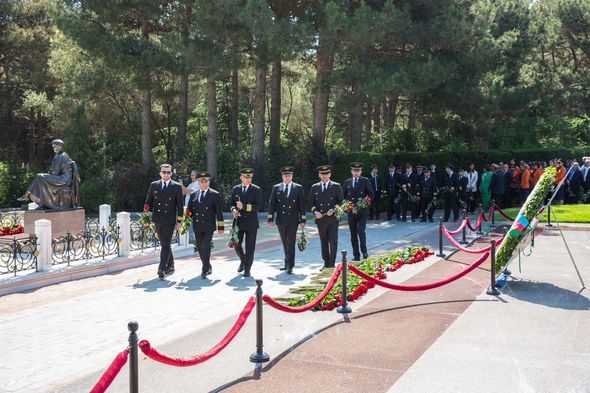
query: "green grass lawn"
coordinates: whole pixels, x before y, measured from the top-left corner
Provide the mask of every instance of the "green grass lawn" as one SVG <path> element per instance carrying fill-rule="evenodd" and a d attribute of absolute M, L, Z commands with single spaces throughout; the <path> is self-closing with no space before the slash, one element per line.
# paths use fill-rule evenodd
<path fill-rule="evenodd" d="M 551 205 L 552 214 L 551 218 L 554 222 L 554 212 L 559 222 L 568 223 L 590 223 L 590 204 L 579 204 L 577 205 L 559 205 L 561 206 Z M 516 208 L 510 208 L 503 211 L 514 219 L 520 210 L 520 206 Z M 504 221 L 506 220 L 500 213 L 495 212 L 495 221 Z M 547 210 L 542 217 L 542 222 L 547 222 Z"/>

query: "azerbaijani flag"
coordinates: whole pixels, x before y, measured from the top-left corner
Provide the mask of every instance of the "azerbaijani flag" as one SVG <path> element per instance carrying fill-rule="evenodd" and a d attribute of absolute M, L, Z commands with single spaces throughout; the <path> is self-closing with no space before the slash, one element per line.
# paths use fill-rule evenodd
<path fill-rule="evenodd" d="M 523 215 L 519 215 L 515 220 L 509 232 L 510 237 L 511 236 L 521 236 L 529 224 L 529 222 L 527 218 Z"/>

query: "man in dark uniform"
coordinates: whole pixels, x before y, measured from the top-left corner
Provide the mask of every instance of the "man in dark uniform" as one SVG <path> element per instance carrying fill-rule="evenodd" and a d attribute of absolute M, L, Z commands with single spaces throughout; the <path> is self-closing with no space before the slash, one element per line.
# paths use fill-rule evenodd
<path fill-rule="evenodd" d="M 238 273 L 244 272 L 243 277 L 251 277 L 251 267 L 253 263 L 257 233 L 259 227 L 258 212 L 261 204 L 262 194 L 261 189 L 252 183 L 252 179 L 254 172 L 252 168 L 245 168 L 240 171 L 241 184 L 236 185 L 232 190 L 232 206 L 231 211 L 238 229 L 238 243 L 235 248 L 236 253 L 240 259 L 241 262 L 238 269 Z M 246 237 L 245 252 L 242 245 L 245 236 Z"/>
<path fill-rule="evenodd" d="M 319 234 L 321 245 L 322 258 L 324 262 L 323 268 L 334 268 L 338 250 L 338 233 L 339 221 L 334 214 L 336 205 L 340 205 L 343 200 L 343 191 L 340 184 L 330 180 L 331 174 L 331 167 L 328 165 L 322 165 L 317 168 L 320 180 L 320 182 L 314 184 L 311 189 L 311 211 L 314 215 Z"/>
<path fill-rule="evenodd" d="M 380 205 L 382 189 L 381 184 L 381 180 L 379 176 L 377 164 L 374 164 L 370 167 L 371 171 L 369 179 L 372 187 L 374 191 L 374 195 L 371 206 L 369 208 L 369 221 L 374 219 L 378 221 L 380 216 Z"/>
<path fill-rule="evenodd" d="M 417 220 L 417 218 L 422 218 L 422 213 L 425 207 L 424 205 L 424 201 L 422 197 L 422 186 L 424 178 L 424 174 L 423 169 L 425 168 L 421 164 L 417 164 L 415 173 L 416 177 L 416 185 L 413 190 L 416 200 L 414 206 L 414 216 Z"/>
<path fill-rule="evenodd" d="M 452 208 L 453 211 L 453 220 L 457 221 L 459 217 L 459 211 L 457 197 L 457 193 L 459 185 L 458 178 L 457 174 L 453 172 L 454 168 L 451 164 L 447 163 L 445 167 L 446 174 L 444 183 L 445 189 L 444 197 L 445 199 L 445 204 L 444 221 L 447 223 L 450 217 L 450 212 Z"/>
<path fill-rule="evenodd" d="M 224 231 L 224 225 L 221 196 L 216 190 L 209 188 L 210 182 L 210 174 L 206 172 L 200 172 L 197 176 L 197 180 L 199 184 L 199 190 L 193 193 L 186 209 L 192 214 L 193 228 L 195 235 L 195 240 L 198 250 L 199 256 L 202 262 L 202 272 L 201 277 L 203 278 L 212 273 L 212 267 L 210 262 L 211 246 L 212 237 L 216 229 L 219 235 L 223 235 Z"/>
<path fill-rule="evenodd" d="M 304 194 L 303 188 L 300 184 L 292 183 L 294 168 L 290 166 L 285 166 L 280 169 L 282 176 L 283 182 L 275 185 L 272 190 L 269 201 L 268 224 L 270 227 L 274 227 L 274 215 L 276 212 L 276 222 L 285 254 L 285 262 L 281 270 L 287 270 L 287 274 L 293 274 L 293 270 L 295 262 L 295 249 L 298 225 L 303 231 L 306 221 L 306 216 Z"/>
<path fill-rule="evenodd" d="M 430 170 L 427 166 L 423 171 L 424 175 L 421 186 L 422 206 L 422 216 L 421 221 L 424 222 L 427 220 L 430 222 L 433 222 L 433 217 L 435 209 L 434 207 L 429 208 L 429 206 L 433 201 L 437 199 L 437 188 L 435 179 L 430 175 Z"/>
<path fill-rule="evenodd" d="M 174 272 L 174 260 L 171 248 L 171 241 L 175 227 L 180 230 L 183 217 L 183 201 L 182 188 L 180 184 L 171 180 L 172 168 L 171 164 L 163 164 L 160 168 L 160 172 L 161 180 L 152 182 L 149 189 L 146 197 L 145 204 L 149 206 L 149 211 L 153 213 L 151 219 L 154 224 L 155 230 L 161 245 L 160 262 L 157 273 L 158 277 L 162 279 L 166 274 L 170 274 Z"/>
<path fill-rule="evenodd" d="M 369 258 L 366 245 L 366 235 L 365 231 L 368 215 L 368 208 L 363 208 L 355 213 L 348 212 L 348 221 L 351 237 L 351 242 L 353 250 L 353 260 L 360 260 L 360 252 L 363 253 L 363 259 Z M 352 177 L 346 180 L 344 186 L 344 199 L 351 201 L 356 204 L 358 201 L 367 197 L 373 199 L 373 190 L 368 178 L 361 176 L 362 172 L 362 163 L 355 162 L 350 164 Z M 360 251 L 359 250 L 359 240 L 360 242 Z"/>
<path fill-rule="evenodd" d="M 407 212 L 409 207 L 412 222 L 415 221 L 415 209 L 414 204 L 416 203 L 410 200 L 421 197 L 419 194 L 417 177 L 415 173 L 413 173 L 411 164 L 406 164 L 405 167 L 406 172 L 402 176 L 400 180 L 400 193 L 401 215 L 403 222 L 407 221 Z"/>
<path fill-rule="evenodd" d="M 459 183 L 458 192 L 458 204 L 461 209 L 465 209 L 468 208 L 468 193 L 467 195 L 469 180 L 464 171 L 463 168 L 458 168 L 458 179 Z"/>
<path fill-rule="evenodd" d="M 394 213 L 399 221 L 400 210 L 398 205 L 394 202 L 399 195 L 399 185 L 400 175 L 396 171 L 396 165 L 391 163 L 388 167 L 388 173 L 385 179 L 385 189 L 387 194 L 388 202 L 388 207 L 387 220 L 392 220 Z"/>

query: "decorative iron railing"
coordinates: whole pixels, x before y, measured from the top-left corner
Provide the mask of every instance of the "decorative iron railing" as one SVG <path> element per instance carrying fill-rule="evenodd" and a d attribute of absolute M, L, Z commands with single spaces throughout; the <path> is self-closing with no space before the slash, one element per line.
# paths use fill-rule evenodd
<path fill-rule="evenodd" d="M 37 245 L 37 239 L 35 235 L 31 235 L 28 237 L 7 237 L 7 236 L 0 238 L 0 275 L 5 274 L 12 274 L 17 275 L 17 272 L 34 269 L 37 270 L 37 264 L 39 252 Z"/>
<path fill-rule="evenodd" d="M 22 210 L 0 210 L 0 227 L 10 226 L 15 225 L 20 225 L 24 226 L 24 216 Z"/>
<path fill-rule="evenodd" d="M 155 230 L 153 224 L 146 226 L 142 225 L 139 221 L 132 221 L 130 230 L 131 236 L 131 242 L 130 247 L 132 251 L 139 250 L 145 250 L 150 248 L 157 249 L 160 243 Z M 172 244 L 179 243 L 180 236 L 178 230 L 175 229 L 172 239 Z"/>
<path fill-rule="evenodd" d="M 64 236 L 53 239 L 52 244 L 52 257 L 53 265 L 64 264 L 70 265 L 71 262 L 78 261 L 102 258 L 103 260 L 108 256 L 119 255 L 120 235 L 120 228 L 117 226 L 110 231 L 104 228 L 97 232 L 92 232 L 87 230 L 78 234 L 73 234 L 69 232 Z"/>

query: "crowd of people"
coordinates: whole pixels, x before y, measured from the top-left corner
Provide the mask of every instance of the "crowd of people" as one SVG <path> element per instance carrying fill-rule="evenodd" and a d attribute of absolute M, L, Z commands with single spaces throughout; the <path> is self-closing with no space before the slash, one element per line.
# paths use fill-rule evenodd
<path fill-rule="evenodd" d="M 270 194 L 267 224 L 278 229 L 285 257 L 282 269 L 291 275 L 294 269 L 297 232 L 305 228 L 308 210 L 312 213 L 320 238 L 323 268 L 334 268 L 338 249 L 338 230 L 340 219 L 346 213 L 354 259 L 368 258 L 365 230 L 368 220 L 379 220 L 385 210 L 387 220 L 414 221 L 433 221 L 434 211 L 444 202 L 444 221 L 460 219 L 460 208 L 472 213 L 480 204 L 486 212 L 494 201 L 501 209 L 524 203 L 548 165 L 557 168 L 555 186 L 563 182 L 553 203 L 590 203 L 590 157 L 584 157 L 582 167 L 575 159 L 568 159 L 565 164 L 559 159 L 543 162 L 501 162 L 483 166 L 480 176 L 473 163 L 465 169 L 446 163 L 443 174 L 433 165 L 428 166 L 407 164 L 402 166 L 390 163 L 384 176 L 380 175 L 378 165 L 372 165 L 368 176 L 362 176 L 363 163 L 355 162 L 350 164 L 351 177 L 341 184 L 331 180 L 332 170 L 331 165 L 323 165 L 316 168 L 319 179 L 307 193 L 303 186 L 292 181 L 295 168 L 287 165 L 280 170 L 282 181 L 274 185 Z M 145 203 L 152 215 L 152 221 L 161 243 L 161 259 L 157 274 L 161 278 L 174 272 L 174 260 L 170 246 L 174 228 L 180 229 L 187 211 L 191 218 L 196 248 L 203 265 L 201 277 L 205 279 L 212 273 L 210 258 L 213 233 L 224 234 L 223 204 L 220 193 L 210 187 L 211 175 L 207 172 L 193 170 L 188 187 L 171 179 L 172 167 L 165 163 L 160 169 L 161 179 L 151 184 Z M 258 214 L 262 205 L 262 190 L 252 182 L 254 171 L 251 167 L 240 170 L 240 183 L 233 187 L 231 194 L 231 212 L 234 218 L 230 237 L 240 261 L 238 272 L 250 278 L 259 226 Z"/>

